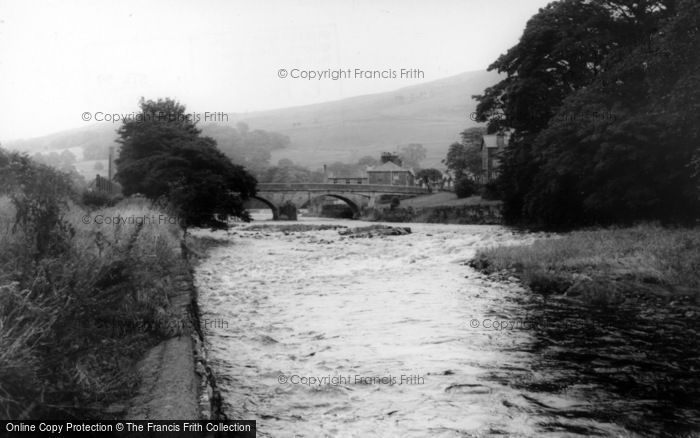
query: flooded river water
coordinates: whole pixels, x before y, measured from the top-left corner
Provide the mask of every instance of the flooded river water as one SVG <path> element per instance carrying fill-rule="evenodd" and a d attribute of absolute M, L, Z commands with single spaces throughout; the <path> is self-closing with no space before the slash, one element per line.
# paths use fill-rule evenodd
<path fill-rule="evenodd" d="M 514 282 L 497 282 L 464 265 L 479 247 L 532 242 L 533 235 L 517 235 L 499 226 L 410 224 L 411 235 L 352 239 L 333 229 L 293 232 L 270 228 L 271 221 L 233 227 L 229 232 L 200 232 L 222 241 L 196 269 L 196 280 L 209 358 L 218 377 L 229 419 L 257 419 L 259 436 L 349 437 L 594 436 L 695 436 L 700 427 L 698 315 L 666 315 L 633 308 L 585 308 L 530 293 Z M 354 221 L 302 221 L 306 224 L 356 226 L 369 225 Z"/>

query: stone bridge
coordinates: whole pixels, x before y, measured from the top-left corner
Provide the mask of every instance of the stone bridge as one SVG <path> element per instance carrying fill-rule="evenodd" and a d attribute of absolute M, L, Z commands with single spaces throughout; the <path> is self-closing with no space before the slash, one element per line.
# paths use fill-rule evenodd
<path fill-rule="evenodd" d="M 415 196 L 429 193 L 427 188 L 408 186 L 376 185 L 362 184 L 296 183 L 262 183 L 257 185 L 257 194 L 253 197 L 267 205 L 272 211 L 274 221 L 280 219 L 281 215 L 280 208 L 284 205 L 292 205 L 298 210 L 315 198 L 322 196 L 327 196 L 342 200 L 352 209 L 354 218 L 359 218 L 362 208 L 374 206 L 376 200 L 383 195 Z"/>

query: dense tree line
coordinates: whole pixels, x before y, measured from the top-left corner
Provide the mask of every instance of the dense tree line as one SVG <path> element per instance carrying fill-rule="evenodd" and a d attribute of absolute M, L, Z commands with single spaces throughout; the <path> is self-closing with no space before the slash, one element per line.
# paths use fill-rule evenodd
<path fill-rule="evenodd" d="M 260 182 L 271 183 L 321 183 L 326 182 L 326 176 L 322 169 L 311 170 L 288 159 L 281 159 L 276 166 L 263 167 L 258 171 Z M 326 172 L 328 176 L 343 177 L 355 177 L 360 175 L 368 168 L 382 164 L 381 160 L 371 155 L 366 155 L 357 160 L 357 162 L 351 163 L 336 161 L 326 165 Z M 412 143 L 400 148 L 398 153 L 391 155 L 405 167 L 412 168 L 418 171 L 420 163 L 426 158 L 426 149 L 420 144 Z"/>
<path fill-rule="evenodd" d="M 597 0 L 588 2 L 561 0 L 545 7 L 529 21 L 519 42 L 489 67 L 508 76 L 476 98 L 479 121 L 488 122 L 489 133 L 508 128 L 514 132 L 504 154 L 499 183 L 507 220 L 545 227 L 566 227 L 595 224 L 625 223 L 637 220 L 690 221 L 696 219 L 700 211 L 698 194 L 700 77 L 700 3 L 694 0 Z"/>
<path fill-rule="evenodd" d="M 282 159 L 278 161 L 277 166 L 273 166 L 266 169 L 260 182 L 273 183 L 321 183 L 325 182 L 325 178 L 323 172 L 319 170 L 313 171 L 303 166 L 294 163 L 288 159 Z"/>
<path fill-rule="evenodd" d="M 407 168 L 411 168 L 415 170 L 419 170 L 421 166 L 421 162 L 427 157 L 427 152 L 423 145 L 418 143 L 411 143 L 401 148 L 398 154 L 403 166 Z"/>
<path fill-rule="evenodd" d="M 286 148 L 290 143 L 289 137 L 279 133 L 257 129 L 251 130 L 247 124 L 240 122 L 235 127 L 214 124 L 203 127 L 203 133 L 212 138 L 217 142 L 218 147 L 231 161 L 244 167 L 257 178 L 262 178 L 270 165 L 271 155 L 273 151 Z"/>
<path fill-rule="evenodd" d="M 47 152 L 46 154 L 36 153 L 30 157 L 34 162 L 44 164 L 60 171 L 68 175 L 76 191 L 84 190 L 86 188 L 87 184 L 84 177 L 78 172 L 75 166 L 77 160 L 75 155 L 67 149 L 64 149 L 60 154 L 55 151 Z"/>

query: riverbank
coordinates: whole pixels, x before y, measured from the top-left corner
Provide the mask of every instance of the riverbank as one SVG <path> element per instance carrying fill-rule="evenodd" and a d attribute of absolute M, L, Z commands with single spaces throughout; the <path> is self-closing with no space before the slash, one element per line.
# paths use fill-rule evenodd
<path fill-rule="evenodd" d="M 401 200 L 400 205 L 403 207 L 411 207 L 414 209 L 441 207 L 456 207 L 460 206 L 489 205 L 500 204 L 500 201 L 483 199 L 482 197 L 477 195 L 463 198 L 459 198 L 453 191 L 439 191 L 431 194 L 417 196 Z"/>
<path fill-rule="evenodd" d="M 652 301 L 658 303 L 684 303 L 691 306 L 700 306 L 700 229 L 673 229 L 652 225 L 641 225 L 631 228 L 624 228 L 578 231 L 563 235 L 537 240 L 530 245 L 505 246 L 480 249 L 469 264 L 481 272 L 499 277 L 517 277 L 532 290 L 546 295 L 553 294 L 563 295 L 590 303 L 617 304 L 629 301 Z"/>
<path fill-rule="evenodd" d="M 205 385 L 208 381 L 197 318 L 196 303 L 189 263 L 181 254 L 181 230 L 176 225 L 158 221 L 165 213 L 153 208 L 145 200 L 127 199 L 113 207 L 89 211 L 71 202 L 61 216 L 61 226 L 51 233 L 66 233 L 48 236 L 60 244 L 43 253 L 32 252 L 32 228 L 13 227 L 15 215 L 14 206 L 5 198 L 0 200 L 1 223 L 0 236 L 0 327 L 0 412 L 5 418 L 22 419 L 62 418 L 97 419 L 146 418 L 150 419 L 197 418 L 208 414 Z"/>
<path fill-rule="evenodd" d="M 439 192 L 432 194 L 401 200 L 398 205 L 380 204 L 374 207 L 363 209 L 361 219 L 369 221 L 390 222 L 433 223 L 471 225 L 503 225 L 501 202 L 493 200 L 485 200 L 478 196 L 474 196 L 467 198 L 459 198 L 452 192 Z"/>
<path fill-rule="evenodd" d="M 453 224 L 460 225 L 501 225 L 503 221 L 500 203 L 491 203 L 487 204 L 457 205 L 416 208 L 410 207 L 379 207 L 364 209 L 361 219 L 369 221 L 390 222 L 427 223 Z"/>

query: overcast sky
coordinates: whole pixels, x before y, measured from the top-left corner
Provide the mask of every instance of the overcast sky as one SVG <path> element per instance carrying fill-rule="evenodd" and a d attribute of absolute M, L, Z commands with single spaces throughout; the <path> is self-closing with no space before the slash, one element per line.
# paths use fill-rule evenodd
<path fill-rule="evenodd" d="M 190 112 L 241 112 L 287 107 L 391 90 L 486 67 L 517 41 L 528 19 L 549 0 L 355 0 L 306 0 L 102 1 L 16 1 L 0 0 L 0 141 L 37 136 L 87 125 L 81 118 L 84 112 L 125 113 L 136 111 L 139 98 L 173 97 L 186 104 Z M 290 78 L 304 70 L 375 70 L 396 72 L 397 78 L 367 79 L 354 78 L 311 80 Z M 412 79 L 399 77 L 401 69 L 420 69 L 423 75 Z M 280 69 L 285 69 L 288 77 L 280 78 Z"/>

